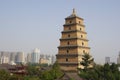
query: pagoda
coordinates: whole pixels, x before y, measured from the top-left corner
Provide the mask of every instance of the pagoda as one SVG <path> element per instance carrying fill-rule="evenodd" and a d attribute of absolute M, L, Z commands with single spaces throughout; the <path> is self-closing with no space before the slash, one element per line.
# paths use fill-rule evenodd
<path fill-rule="evenodd" d="M 65 24 L 63 26 L 64 29 L 63 30 L 61 33 L 62 33 L 62 35 L 60 39 L 60 46 L 58 46 L 58 54 L 56 55 L 57 61 L 60 66 L 60 68 L 64 71 L 77 71 L 77 69 L 83 67 L 80 64 L 80 63 L 82 59 L 82 55 L 85 53 L 90 53 L 90 47 L 88 47 L 88 43 L 87 34 L 85 31 L 85 26 L 83 22 L 83 18 L 82 18 L 78 16 L 77 15 L 75 9 L 73 9 L 73 11 L 71 15 L 66 18 L 65 19 Z"/>

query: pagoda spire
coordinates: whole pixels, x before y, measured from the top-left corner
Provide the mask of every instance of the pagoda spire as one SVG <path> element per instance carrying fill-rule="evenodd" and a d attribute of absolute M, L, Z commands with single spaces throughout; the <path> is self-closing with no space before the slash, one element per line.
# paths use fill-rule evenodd
<path fill-rule="evenodd" d="M 76 12 L 75 8 L 73 8 L 73 12 L 72 15 L 76 16 Z"/>

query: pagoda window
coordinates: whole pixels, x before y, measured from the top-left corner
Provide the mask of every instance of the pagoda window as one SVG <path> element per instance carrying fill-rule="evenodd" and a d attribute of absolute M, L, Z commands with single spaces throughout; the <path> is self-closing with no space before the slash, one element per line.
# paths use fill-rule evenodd
<path fill-rule="evenodd" d="M 82 43 L 82 47 L 84 45 L 83 41 Z"/>
<path fill-rule="evenodd" d="M 71 43 L 67 42 L 67 46 L 68 45 Z"/>
<path fill-rule="evenodd" d="M 68 58 L 66 58 L 66 62 L 68 62 Z"/>
<path fill-rule="evenodd" d="M 68 22 L 71 23 L 72 23 L 72 21 Z"/>
<path fill-rule="evenodd" d="M 69 27 L 69 30 L 71 30 L 71 27 Z"/>
<path fill-rule="evenodd" d="M 67 36 L 70 37 L 70 34 Z"/>
<path fill-rule="evenodd" d="M 82 29 L 83 28 L 80 28 L 80 32 Z"/>
<path fill-rule="evenodd" d="M 85 53 L 85 50 L 83 50 L 83 53 Z"/>
<path fill-rule="evenodd" d="M 81 35 L 81 38 L 83 38 L 83 35 Z"/>
<path fill-rule="evenodd" d="M 69 53 L 69 50 L 67 50 L 67 53 Z"/>

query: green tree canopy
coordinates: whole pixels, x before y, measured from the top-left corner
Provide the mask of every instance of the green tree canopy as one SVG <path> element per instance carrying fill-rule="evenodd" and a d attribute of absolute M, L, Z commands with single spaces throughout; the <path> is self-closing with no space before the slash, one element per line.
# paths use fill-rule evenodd
<path fill-rule="evenodd" d="M 109 64 L 99 65 L 95 65 L 92 69 L 85 71 L 81 71 L 79 75 L 81 75 L 79 76 L 87 80 L 120 80 L 120 71 L 118 69 L 117 65 L 114 63 L 110 65 Z"/>
<path fill-rule="evenodd" d="M 93 66 L 94 59 L 92 58 L 93 57 L 88 54 L 88 53 L 84 53 L 82 56 L 82 62 L 81 60 L 80 65 L 84 67 L 83 71 L 84 69 L 85 71 L 91 67 L 92 66 Z"/>

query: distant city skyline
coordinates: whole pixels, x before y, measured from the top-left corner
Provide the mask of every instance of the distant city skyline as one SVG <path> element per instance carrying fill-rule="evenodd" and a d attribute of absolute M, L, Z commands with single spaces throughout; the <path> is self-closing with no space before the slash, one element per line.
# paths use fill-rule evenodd
<path fill-rule="evenodd" d="M 64 18 L 72 13 L 72 9 L 75 8 L 78 15 L 84 19 L 84 23 L 86 27 L 86 31 L 88 35 L 89 43 L 89 45 L 91 48 L 90 54 L 94 57 L 96 62 L 99 63 L 104 63 L 105 61 L 105 57 L 108 56 L 112 62 L 116 62 L 117 56 L 118 58 L 118 53 L 120 50 L 120 42 L 119 44 L 120 38 L 119 36 L 120 32 L 120 4 L 119 6 L 120 2 L 119 0 L 115 1 L 111 0 L 105 0 L 95 1 L 97 0 L 89 1 L 85 1 L 81 0 L 77 1 L 67 1 L 63 0 L 57 1 L 56 0 L 50 1 L 43 1 L 35 0 L 37 1 L 24 0 L 26 1 L 20 0 L 21 1 L 15 0 L 1 0 L 0 3 L 0 51 L 4 51 L 17 52 L 22 51 L 26 53 L 28 53 L 32 51 L 36 47 L 40 49 L 41 53 L 50 54 L 56 55 L 58 53 L 59 39 L 61 35 L 61 31 L 63 30 Z"/>
<path fill-rule="evenodd" d="M 23 63 L 24 64 L 28 63 L 35 64 L 46 64 L 50 65 L 55 64 L 53 63 L 57 60 L 56 59 L 54 55 L 46 54 L 41 54 L 39 49 L 37 48 L 35 48 L 31 53 L 27 53 L 26 56 L 24 52 L 14 52 L 16 51 L 12 52 L 0 51 L 0 64 L 7 64 L 14 65 Z"/>

